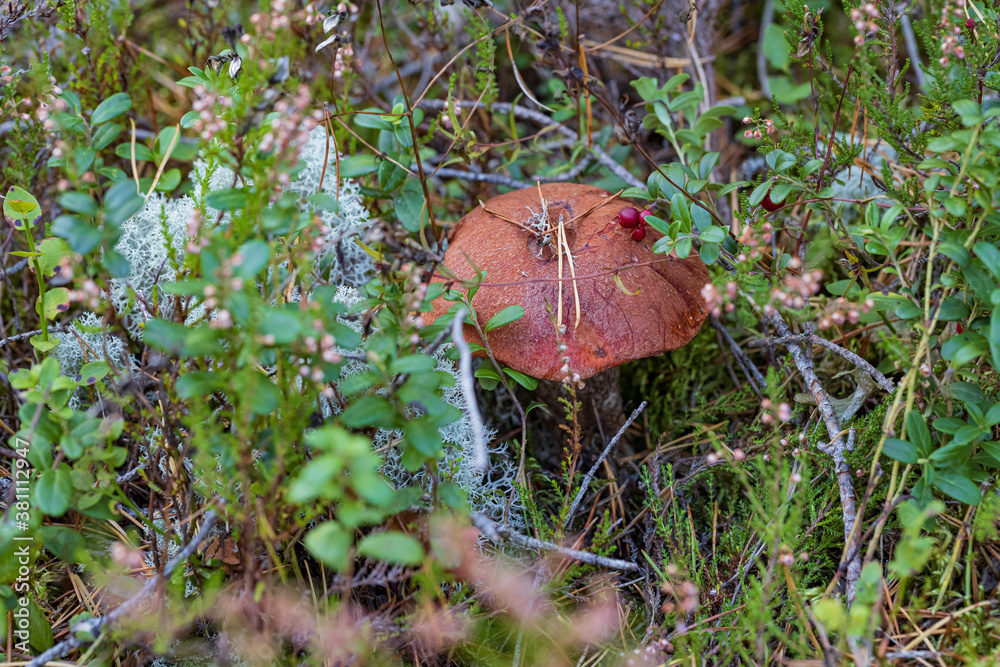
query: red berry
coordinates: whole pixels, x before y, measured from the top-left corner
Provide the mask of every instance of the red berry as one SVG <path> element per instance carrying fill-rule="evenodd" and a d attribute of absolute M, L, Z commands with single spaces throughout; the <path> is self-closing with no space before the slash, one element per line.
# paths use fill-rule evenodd
<path fill-rule="evenodd" d="M 969 17 L 965 23 L 967 29 L 971 30 L 976 28 L 977 24 L 977 23 L 974 19 L 970 18 Z"/>
<path fill-rule="evenodd" d="M 956 326 L 958 335 L 964 333 L 964 328 L 962 324 L 957 322 Z"/>
<path fill-rule="evenodd" d="M 761 203 L 764 209 L 770 212 L 773 212 L 778 210 L 784 206 L 784 203 L 775 203 L 770 199 L 770 190 Z"/>
<path fill-rule="evenodd" d="M 634 241 L 641 241 L 645 238 L 646 234 L 646 229 L 644 225 L 639 225 L 632 232 L 631 236 Z"/>
<path fill-rule="evenodd" d="M 640 212 L 639 211 L 639 215 L 640 223 L 644 224 L 649 216 L 653 215 L 653 211 L 646 209 Z"/>
<path fill-rule="evenodd" d="M 639 212 L 633 207 L 626 207 L 619 212 L 619 221 L 622 226 L 628 228 L 633 228 L 639 223 Z"/>

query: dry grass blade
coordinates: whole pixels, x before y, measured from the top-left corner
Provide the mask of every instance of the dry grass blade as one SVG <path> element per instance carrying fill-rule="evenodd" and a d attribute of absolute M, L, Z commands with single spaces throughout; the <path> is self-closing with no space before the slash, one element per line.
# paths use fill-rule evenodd
<path fill-rule="evenodd" d="M 504 31 L 505 34 L 506 46 L 511 65 L 511 69 L 517 83 L 522 92 L 533 102 L 541 108 L 551 113 L 555 113 L 555 110 L 547 106 L 538 100 L 532 93 L 529 86 L 523 80 L 517 67 L 513 54 L 510 37 L 509 28 Z"/>

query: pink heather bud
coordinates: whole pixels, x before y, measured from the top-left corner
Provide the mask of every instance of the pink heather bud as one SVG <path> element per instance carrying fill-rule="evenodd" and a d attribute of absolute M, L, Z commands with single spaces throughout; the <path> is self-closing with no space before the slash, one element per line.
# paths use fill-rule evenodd
<path fill-rule="evenodd" d="M 762 134 L 760 130 L 756 130 L 752 133 L 755 139 L 760 139 L 762 138 Z"/>
<path fill-rule="evenodd" d="M 749 124 L 753 121 L 752 120 L 749 116 L 745 116 L 743 119 L 743 124 Z"/>
<path fill-rule="evenodd" d="M 749 139 L 753 137 L 753 131 L 749 129 L 744 132 L 744 134 L 745 138 Z"/>
<path fill-rule="evenodd" d="M 962 46 L 956 46 L 954 50 L 954 53 L 956 57 L 960 59 L 964 59 L 965 58 L 965 54 L 964 49 Z"/>

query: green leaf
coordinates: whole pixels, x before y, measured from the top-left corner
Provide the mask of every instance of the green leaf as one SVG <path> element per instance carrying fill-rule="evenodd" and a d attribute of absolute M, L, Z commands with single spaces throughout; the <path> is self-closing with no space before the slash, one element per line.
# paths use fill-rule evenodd
<path fill-rule="evenodd" d="M 781 183 L 773 187 L 768 196 L 774 204 L 783 203 L 791 192 L 797 189 L 795 185 L 787 183 Z"/>
<path fill-rule="evenodd" d="M 906 420 L 907 432 L 909 439 L 914 445 L 921 456 L 925 457 L 930 454 L 932 446 L 931 438 L 929 429 L 923 416 L 919 411 L 914 409 L 909 411 L 906 416 Z"/>
<path fill-rule="evenodd" d="M 42 241 L 35 246 L 38 252 L 38 262 L 39 268 L 43 276 L 47 277 L 51 277 L 56 275 L 63 270 L 62 261 L 71 255 L 72 251 L 66 241 L 60 238 L 49 238 Z"/>
<path fill-rule="evenodd" d="M 301 331 L 300 319 L 293 314 L 273 307 L 264 311 L 259 327 L 259 333 L 263 335 L 273 335 L 276 344 L 281 345 L 290 343 L 297 339 Z"/>
<path fill-rule="evenodd" d="M 401 532 L 395 531 L 386 531 L 366 536 L 358 543 L 358 554 L 393 564 L 412 566 L 420 565 L 424 557 L 424 551 L 421 543 L 414 538 Z"/>
<path fill-rule="evenodd" d="M 982 110 L 979 104 L 972 100 L 967 99 L 953 101 L 952 105 L 954 109 L 959 115 L 963 123 L 967 127 L 971 127 L 979 124 L 982 120 Z"/>
<path fill-rule="evenodd" d="M 73 150 L 73 158 L 76 164 L 77 171 L 82 174 L 88 170 L 92 166 L 96 156 L 96 151 L 92 148 L 88 146 L 82 146 Z"/>
<path fill-rule="evenodd" d="M 70 297 L 68 289 L 63 287 L 51 289 L 45 291 L 43 311 L 46 318 L 50 320 L 54 319 L 59 313 L 65 312 L 69 309 Z"/>
<path fill-rule="evenodd" d="M 304 544 L 313 556 L 337 572 L 342 572 L 347 569 L 349 565 L 350 549 L 353 541 L 352 534 L 337 522 L 328 521 L 311 530 L 304 538 Z"/>
<path fill-rule="evenodd" d="M 221 383 L 219 374 L 211 371 L 198 371 L 194 372 L 189 372 L 181 376 L 177 381 L 175 386 L 177 393 L 180 398 L 188 399 L 210 395 L 216 390 L 221 388 Z"/>
<path fill-rule="evenodd" d="M 948 434 L 954 434 L 961 428 L 967 425 L 966 421 L 953 417 L 942 417 L 936 419 L 932 424 L 935 430 Z"/>
<path fill-rule="evenodd" d="M 281 402 L 281 393 L 278 387 L 262 375 L 260 380 L 254 387 L 251 393 L 250 408 L 252 413 L 259 415 L 264 415 L 271 414 L 277 411 Z"/>
<path fill-rule="evenodd" d="M 983 242 L 978 242 L 973 247 L 977 255 L 983 262 L 987 268 L 993 275 L 996 280 L 1000 282 L 1000 250 L 993 243 Z"/>
<path fill-rule="evenodd" d="M 776 149 L 767 154 L 765 159 L 767 164 L 777 173 L 783 173 L 796 164 L 796 160 L 795 156 L 780 149 Z"/>
<path fill-rule="evenodd" d="M 463 488 L 457 484 L 452 482 L 446 482 L 438 485 L 438 496 L 444 504 L 454 509 L 462 511 L 463 510 L 468 511 L 468 499 L 467 494 Z"/>
<path fill-rule="evenodd" d="M 258 273 L 266 267 L 271 257 L 271 247 L 267 242 L 258 239 L 249 241 L 239 248 L 238 253 L 242 260 L 233 270 L 235 276 L 245 279 L 250 279 L 256 277 Z"/>
<path fill-rule="evenodd" d="M 97 125 L 113 119 L 123 114 L 132 107 L 132 100 L 128 94 L 123 92 L 112 95 L 99 104 L 91 116 L 91 124 Z"/>
<path fill-rule="evenodd" d="M 92 146 L 95 150 L 99 151 L 105 148 L 116 139 L 123 129 L 122 125 L 118 123 L 107 123 L 100 126 L 94 134 L 92 142 Z"/>
<path fill-rule="evenodd" d="M 40 475 L 34 483 L 32 490 L 33 505 L 49 516 L 56 517 L 63 515 L 69 508 L 72 497 L 73 489 L 71 476 L 67 470 L 61 467 L 56 469 L 47 469 Z"/>
<path fill-rule="evenodd" d="M 170 192 L 177 188 L 181 181 L 181 173 L 179 169 L 175 168 L 171 168 L 164 172 L 156 185 L 156 191 L 163 192 Z"/>
<path fill-rule="evenodd" d="M 941 321 L 947 321 L 966 320 L 970 313 L 969 309 L 965 304 L 960 296 L 954 295 L 946 298 L 942 301 L 938 313 L 938 319 Z"/>
<path fill-rule="evenodd" d="M 944 359 L 952 362 L 953 368 L 958 368 L 982 355 L 989 347 L 988 342 L 983 336 L 970 331 L 953 336 L 942 345 L 941 354 Z"/>
<path fill-rule="evenodd" d="M 986 414 L 984 420 L 984 426 L 989 427 L 1000 423 L 1000 403 L 997 403 L 990 408 Z"/>
<path fill-rule="evenodd" d="M 331 212 L 339 212 L 340 208 L 339 203 L 335 197 L 325 192 L 318 192 L 308 197 L 307 200 L 310 204 Z"/>
<path fill-rule="evenodd" d="M 682 230 L 686 233 L 690 232 L 692 220 L 686 199 L 681 193 L 676 193 L 671 199 L 671 206 L 672 220 L 681 222 Z"/>
<path fill-rule="evenodd" d="M 436 362 L 432 357 L 421 354 L 414 354 L 396 358 L 390 363 L 390 373 L 397 374 L 426 373 L 434 370 L 436 366 Z"/>
<path fill-rule="evenodd" d="M 77 563 L 86 551 L 86 540 L 80 532 L 63 526 L 49 525 L 38 528 L 38 534 L 42 539 L 44 546 L 61 560 L 67 563 Z"/>
<path fill-rule="evenodd" d="M 764 181 L 753 190 L 749 198 L 749 202 L 751 206 L 756 206 L 761 203 L 770 190 L 773 184 L 771 181 Z"/>
<path fill-rule="evenodd" d="M 727 235 L 726 230 L 718 226 L 713 226 L 703 231 L 699 238 L 702 242 L 719 244 L 723 242 Z"/>
<path fill-rule="evenodd" d="M 384 428 L 393 428 L 397 420 L 397 413 L 394 407 L 388 400 L 380 396 L 368 395 L 360 398 L 354 402 L 342 413 L 341 418 L 344 424 L 349 427 L 354 428 L 377 426 Z"/>
<path fill-rule="evenodd" d="M 249 203 L 249 195 L 246 188 L 226 188 L 210 192 L 206 198 L 206 204 L 213 208 L 221 210 L 231 210 L 244 207 Z"/>
<path fill-rule="evenodd" d="M 411 179 L 405 183 L 401 189 L 393 194 L 394 210 L 399 221 L 407 231 L 417 233 L 427 216 L 423 193 L 418 181 Z"/>
<path fill-rule="evenodd" d="M 935 478 L 933 486 L 945 494 L 968 505 L 978 505 L 980 501 L 980 492 L 978 486 L 968 479 L 957 474 L 936 471 Z"/>
<path fill-rule="evenodd" d="M 966 268 L 969 264 L 971 256 L 968 250 L 963 245 L 952 242 L 947 242 L 940 245 L 938 249 L 941 253 L 953 260 L 962 268 Z"/>
<path fill-rule="evenodd" d="M 916 464 L 920 457 L 915 446 L 907 441 L 896 439 L 887 439 L 884 444 L 882 453 L 891 458 L 909 464 Z"/>
<path fill-rule="evenodd" d="M 145 206 L 145 197 L 137 193 L 135 181 L 127 180 L 113 184 L 106 192 L 104 198 L 104 205 L 106 213 L 106 221 L 116 227 L 120 226 L 124 221 L 130 218 Z"/>
<path fill-rule="evenodd" d="M 180 122 L 182 128 L 189 129 L 195 126 L 199 119 L 200 113 L 197 111 L 192 110 L 183 115 Z"/>
<path fill-rule="evenodd" d="M 375 172 L 378 167 L 375 156 L 368 154 L 359 154 L 341 160 L 340 165 L 342 178 L 355 178 Z"/>
<path fill-rule="evenodd" d="M 509 368 L 504 367 L 503 371 L 512 378 L 516 382 L 530 391 L 536 390 L 538 384 L 537 380 L 534 378 Z"/>
<path fill-rule="evenodd" d="M 677 257 L 683 259 L 689 256 L 692 249 L 692 240 L 690 237 L 686 237 L 679 240 L 674 247 Z"/>
<path fill-rule="evenodd" d="M 769 64 L 776 69 L 787 71 L 789 64 L 789 49 L 788 44 L 784 36 L 784 28 L 773 22 L 768 24 L 763 39 L 762 49 Z"/>
<path fill-rule="evenodd" d="M 383 111 L 377 108 L 366 108 L 363 111 L 368 113 L 357 113 L 354 117 L 354 123 L 358 126 L 363 128 L 383 130 L 392 130 L 393 126 L 391 122 L 384 120 L 381 115 Z"/>
<path fill-rule="evenodd" d="M 700 248 L 700 255 L 704 263 L 708 265 L 713 265 L 717 260 L 720 253 L 720 246 L 716 243 L 703 243 Z"/>
<path fill-rule="evenodd" d="M 429 458 L 436 458 L 441 451 L 442 443 L 441 435 L 435 420 L 427 416 L 423 416 L 416 419 L 406 420 L 403 425 L 403 432 L 408 443 L 412 445 L 425 456 Z"/>
<path fill-rule="evenodd" d="M 76 191 L 62 193 L 58 198 L 60 205 L 64 208 L 71 211 L 91 216 L 95 215 L 98 209 L 96 201 L 89 195 L 85 193 Z"/>
<path fill-rule="evenodd" d="M 379 162 L 378 171 L 378 180 L 379 188 L 386 192 L 392 192 L 402 184 L 406 177 L 407 173 L 397 164 L 389 159 L 384 159 Z M 397 154 L 386 156 L 398 161 L 399 155 Z"/>
<path fill-rule="evenodd" d="M 59 344 L 59 339 L 51 334 L 49 336 L 47 340 L 43 339 L 42 334 L 37 334 L 29 339 L 30 344 L 38 351 L 44 353 L 49 351 Z"/>
<path fill-rule="evenodd" d="M 102 360 L 87 363 L 82 366 L 77 376 L 77 381 L 84 385 L 93 385 L 110 373 L 110 367 L 106 361 Z"/>
<path fill-rule="evenodd" d="M 519 319 L 524 316 L 525 312 L 523 307 L 519 305 L 512 305 L 503 309 L 490 318 L 484 327 L 484 332 L 489 332 L 500 327 L 511 323 Z"/>
<path fill-rule="evenodd" d="M 141 143 L 136 143 L 135 148 L 135 157 L 136 161 L 154 161 L 154 156 L 151 150 Z M 115 152 L 116 156 L 126 160 L 131 160 L 132 154 L 132 148 L 131 143 L 123 143 L 116 146 Z"/>
<path fill-rule="evenodd" d="M 973 384 L 964 382 L 954 382 L 948 386 L 952 397 L 967 404 L 974 404 L 985 401 L 985 395 L 979 387 Z"/>
<path fill-rule="evenodd" d="M 28 191 L 16 186 L 11 186 L 8 190 L 3 203 L 3 209 L 4 217 L 9 224 L 17 229 L 24 229 L 24 221 L 27 220 L 29 228 L 34 226 L 41 215 L 41 210 L 37 200 Z"/>

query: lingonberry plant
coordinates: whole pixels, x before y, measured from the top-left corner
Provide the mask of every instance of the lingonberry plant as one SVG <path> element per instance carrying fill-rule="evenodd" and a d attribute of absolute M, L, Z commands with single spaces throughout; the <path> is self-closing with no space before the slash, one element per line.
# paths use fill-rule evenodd
<path fill-rule="evenodd" d="M 8 663 L 191 664 L 992 664 L 1000 636 L 1000 394 L 1000 157 L 1000 15 L 984 1 L 747 3 L 513 1 L 317 3 L 304 2 L 13 3 L 0 8 L 0 183 L 5 223 L 0 312 L 0 425 L 8 436 L 0 478 L 0 649 Z M 541 273 L 504 278 L 458 247 L 462 233 L 495 240 L 513 229 Z M 530 205 L 507 210 L 491 198 L 518 189 Z M 632 362 L 639 348 L 673 349 L 688 331 L 686 347 Z M 550 381 L 524 369 L 548 353 Z"/>

